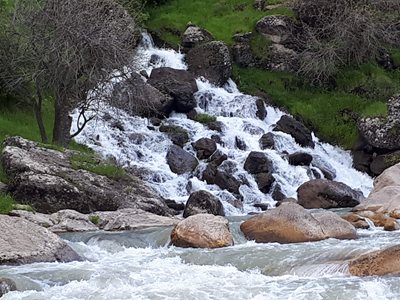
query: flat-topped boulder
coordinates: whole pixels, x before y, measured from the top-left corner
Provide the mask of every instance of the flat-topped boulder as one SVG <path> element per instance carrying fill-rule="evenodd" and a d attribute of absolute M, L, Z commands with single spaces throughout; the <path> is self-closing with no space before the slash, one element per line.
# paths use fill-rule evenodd
<path fill-rule="evenodd" d="M 328 211 L 316 212 L 311 212 L 306 210 L 298 204 L 287 202 L 289 203 L 282 203 L 279 207 L 254 216 L 241 224 L 240 229 L 248 240 L 253 240 L 259 243 L 265 243 L 276 242 L 284 244 L 287 243 L 295 243 L 317 241 L 330 238 L 343 239 L 356 239 L 356 231 L 353 225 L 339 217 L 337 214 Z"/>
<path fill-rule="evenodd" d="M 4 215 L 0 215 L 0 226 L 2 233 L 0 237 L 0 265 L 11 265 L 28 264 L 38 262 L 52 262 L 56 261 L 63 262 L 68 262 L 77 260 L 81 260 L 81 257 L 60 238 L 55 234 L 43 227 L 18 217 L 12 217 Z"/>
<path fill-rule="evenodd" d="M 89 213 L 96 211 L 116 210 L 122 208 L 138 208 L 161 215 L 169 215 L 170 211 L 164 200 L 153 191 L 138 177 L 128 174 L 118 177 L 109 177 L 93 173 L 86 170 L 74 168 L 71 163 L 73 156 L 82 154 L 69 150 L 59 151 L 45 148 L 34 142 L 29 141 L 19 137 L 13 137 L 5 140 L 1 158 L 4 169 L 12 181 L 7 190 L 21 203 L 30 204 L 36 212 L 47 213 L 54 213 L 64 209 L 72 209 L 82 213 Z M 94 155 L 93 157 L 100 165 L 103 161 Z"/>
<path fill-rule="evenodd" d="M 171 233 L 171 242 L 174 246 L 186 248 L 192 247 L 193 248 L 219 248 L 233 245 L 233 238 L 231 233 L 230 233 L 228 220 L 221 216 L 216 216 L 209 214 L 196 214 L 198 215 L 191 216 L 178 223 Z"/>

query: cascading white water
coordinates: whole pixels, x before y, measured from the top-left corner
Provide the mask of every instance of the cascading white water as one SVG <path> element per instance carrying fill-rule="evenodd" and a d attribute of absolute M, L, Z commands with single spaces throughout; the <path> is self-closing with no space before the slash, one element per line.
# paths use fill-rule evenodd
<path fill-rule="evenodd" d="M 196 110 L 216 117 L 225 126 L 221 135 L 222 145 L 218 145 L 218 149 L 228 155 L 228 160 L 235 164 L 233 176 L 247 183 L 241 185 L 240 192 L 243 202 L 243 208 L 237 208 L 232 205 L 235 198 L 232 194 L 213 185 L 208 185 L 198 178 L 205 166 L 203 161 L 194 173 L 197 177 L 190 174 L 178 175 L 171 172 L 166 160 L 166 154 L 172 143 L 165 134 L 148 127 L 149 122 L 146 118 L 133 117 L 122 111 L 104 104 L 98 118 L 87 125 L 84 131 L 77 137 L 77 141 L 85 144 L 106 157 L 111 157 L 124 167 L 136 166 L 141 168 L 145 181 L 165 198 L 185 202 L 191 192 L 202 189 L 210 191 L 222 199 L 227 215 L 241 215 L 258 209 L 253 207 L 253 203 L 263 203 L 274 204 L 272 197 L 259 191 L 253 177 L 243 169 L 244 162 L 250 151 L 264 151 L 273 162 L 274 168 L 273 175 L 287 197 L 296 197 L 296 189 L 303 183 L 315 177 L 308 167 L 290 166 L 282 153 L 300 151 L 312 154 L 314 161 L 312 168 L 323 176 L 318 167 L 324 166 L 336 172 L 336 180 L 344 183 L 367 194 L 372 186 L 371 178 L 353 169 L 350 154 L 334 146 L 321 142 L 314 136 L 315 149 L 301 148 L 290 135 L 280 132 L 274 132 L 276 143 L 276 150 L 261 150 L 258 141 L 263 134 L 272 131 L 274 125 L 284 113 L 277 109 L 268 106 L 266 120 L 257 119 L 256 97 L 243 94 L 238 90 L 235 83 L 231 80 L 222 88 L 215 87 L 204 79 L 197 79 L 198 91 L 195 95 L 198 103 Z M 145 70 L 149 74 L 153 68 L 163 66 L 178 69 L 186 69 L 184 55 L 169 49 L 161 49 L 154 47 L 150 35 L 144 34 L 143 42 L 136 56 L 133 67 L 136 71 Z M 188 151 L 194 153 L 190 143 L 204 137 L 211 137 L 216 132 L 199 123 L 187 118 L 185 114 L 174 113 L 166 120 L 170 124 L 177 125 L 187 130 L 190 136 L 190 141 L 184 148 Z M 235 147 L 235 141 L 238 136 L 247 146 L 246 152 Z M 125 130 L 118 130 L 112 124 L 117 119 Z M 106 111 L 108 116 L 106 120 L 102 117 Z M 73 115 L 76 121 L 77 115 Z"/>

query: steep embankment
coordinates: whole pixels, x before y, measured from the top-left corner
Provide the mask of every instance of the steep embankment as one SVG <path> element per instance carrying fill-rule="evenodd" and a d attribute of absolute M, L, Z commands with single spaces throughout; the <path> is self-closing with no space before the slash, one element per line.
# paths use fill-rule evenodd
<path fill-rule="evenodd" d="M 247 93 L 268 96 L 276 104 L 287 109 L 292 114 L 301 117 L 322 139 L 349 149 L 353 146 L 358 136 L 357 127 L 353 119 L 353 115 L 368 116 L 386 115 L 387 111 L 385 102 L 391 94 L 399 91 L 400 81 L 400 70 L 387 70 L 376 63 L 369 63 L 356 68 L 352 67 L 343 68 L 335 79 L 336 85 L 328 89 L 312 87 L 304 83 L 301 79 L 290 73 L 267 70 L 259 67 L 242 68 L 237 64 L 234 68 L 234 78 L 242 91 Z M 263 8 L 256 5 L 265 1 L 244 0 L 226 1 L 210 1 L 196 0 L 192 1 L 176 0 L 171 0 L 162 5 L 148 8 L 149 18 L 147 26 L 160 42 L 177 48 L 181 43 L 181 36 L 185 30 L 187 23 L 191 22 L 208 30 L 216 40 L 221 40 L 231 46 L 235 43 L 233 37 L 237 33 L 253 32 L 250 43 L 252 50 L 258 60 L 262 60 L 270 54 L 270 46 L 255 29 L 256 22 L 264 16 L 271 15 L 284 15 L 294 18 L 294 13 L 290 8 L 286 7 L 284 1 L 267 1 L 268 6 Z M 393 63 L 398 64 L 398 53 L 393 55 Z"/>

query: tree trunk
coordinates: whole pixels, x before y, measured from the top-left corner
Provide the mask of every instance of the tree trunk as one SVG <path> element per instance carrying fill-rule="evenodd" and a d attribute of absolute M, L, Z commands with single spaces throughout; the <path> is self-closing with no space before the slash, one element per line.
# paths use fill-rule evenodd
<path fill-rule="evenodd" d="M 72 118 L 69 116 L 70 110 L 70 106 L 67 98 L 57 94 L 55 102 L 55 116 L 54 120 L 53 139 L 53 143 L 63 147 L 67 147 L 71 139 L 70 135 L 70 131 L 72 122 Z"/>
<path fill-rule="evenodd" d="M 37 99 L 33 98 L 33 107 L 36 119 L 40 134 L 42 142 L 46 144 L 48 143 L 48 139 L 42 116 L 42 104 L 43 100 L 42 95 L 39 89 L 37 88 L 36 92 L 37 96 Z"/>

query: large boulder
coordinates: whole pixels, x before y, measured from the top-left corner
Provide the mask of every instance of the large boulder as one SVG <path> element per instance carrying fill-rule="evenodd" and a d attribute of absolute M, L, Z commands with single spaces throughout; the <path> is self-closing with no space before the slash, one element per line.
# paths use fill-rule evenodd
<path fill-rule="evenodd" d="M 248 156 L 246 160 L 244 165 L 244 169 L 251 174 L 267 173 L 271 172 L 273 167 L 272 162 L 263 152 L 258 152 L 252 151 Z"/>
<path fill-rule="evenodd" d="M 59 237 L 45 228 L 28 221 L 22 218 L 0 215 L 0 228 L 3 230 L 0 238 L 0 265 L 6 264 L 11 265 L 28 264 L 38 262 L 54 262 L 52 261 L 68 262 L 76 260 L 81 260 L 81 257 L 73 250 Z"/>
<path fill-rule="evenodd" d="M 186 48 L 192 48 L 200 44 L 209 42 L 214 40 L 214 38 L 211 33 L 204 29 L 196 26 L 191 25 L 190 24 L 185 31 L 182 36 L 182 46 Z"/>
<path fill-rule="evenodd" d="M 189 71 L 198 76 L 203 76 L 211 82 L 219 86 L 224 85 L 231 76 L 232 71 L 232 67 L 228 45 L 220 41 L 214 41 L 197 46 L 189 51 L 186 57 L 189 67 Z"/>
<path fill-rule="evenodd" d="M 353 207 L 359 204 L 362 199 L 364 198 L 362 193 L 354 190 L 345 184 L 344 183 L 320 179 L 314 179 L 316 180 L 311 180 L 301 185 L 297 190 L 298 200 L 298 204 L 308 209 L 315 208 L 322 208 L 326 209 L 330 208 L 349 207 Z"/>
<path fill-rule="evenodd" d="M 193 143 L 193 148 L 197 151 L 197 155 L 198 159 L 206 159 L 210 157 L 217 149 L 217 146 L 215 141 L 209 138 L 202 138 Z"/>
<path fill-rule="evenodd" d="M 296 203 L 282 203 L 279 207 L 254 216 L 241 224 L 240 229 L 248 240 L 254 240 L 259 243 L 267 243 L 271 242 L 286 243 L 294 243 L 316 241 L 323 240 L 328 238 L 347 239 L 352 239 L 356 238 L 356 230 L 350 223 L 344 220 L 334 213 L 329 211 L 317 212 L 311 212 L 306 210 Z"/>
<path fill-rule="evenodd" d="M 193 155 L 179 147 L 175 145 L 172 145 L 167 153 L 167 162 L 170 167 L 171 171 L 175 173 L 180 175 L 186 173 L 191 172 L 196 168 L 198 164 L 198 160 Z"/>
<path fill-rule="evenodd" d="M 224 208 L 221 202 L 217 197 L 210 193 L 204 190 L 200 190 L 192 193 L 189 198 L 187 202 L 183 213 L 183 217 L 186 218 L 193 215 L 198 214 L 211 214 L 216 215 L 225 216 Z"/>
<path fill-rule="evenodd" d="M 309 166 L 311 163 L 313 159 L 312 155 L 309 154 L 304 152 L 297 152 L 290 154 L 288 157 L 289 164 L 296 166 Z"/>
<path fill-rule="evenodd" d="M 368 144 L 380 149 L 392 150 L 396 150 L 400 149 L 400 95 L 397 95 L 390 98 L 387 103 L 388 109 L 388 114 L 387 118 L 379 117 L 375 117 L 373 118 L 369 117 L 360 119 L 358 123 L 358 128 L 362 137 L 366 140 Z"/>
<path fill-rule="evenodd" d="M 354 259 L 349 262 L 349 271 L 351 275 L 356 276 L 376 276 L 393 275 L 397 276 L 400 275 L 400 245 L 396 245 L 385 249 L 371 252 L 360 256 Z"/>
<path fill-rule="evenodd" d="M 171 232 L 171 243 L 176 246 L 186 248 L 190 247 L 197 248 L 219 248 L 233 245 L 233 238 L 229 230 L 228 220 L 221 216 L 216 216 L 209 214 L 196 214 L 198 215 L 191 216 L 180 222 Z"/>
<path fill-rule="evenodd" d="M 115 84 L 112 96 L 112 103 L 114 106 L 123 110 L 130 114 L 145 117 L 164 117 L 169 115 L 173 109 L 174 99 L 170 96 L 161 92 L 157 89 L 144 81 L 140 75 L 132 72 L 131 77 L 119 83 Z"/>
<path fill-rule="evenodd" d="M 171 212 L 163 200 L 141 180 L 134 176 L 127 174 L 121 177 L 109 177 L 97 174 L 81 169 L 75 169 L 71 164 L 72 157 L 80 154 L 71 150 L 58 151 L 41 147 L 36 143 L 17 137 L 7 138 L 4 143 L 5 147 L 2 153 L 2 161 L 4 169 L 12 182 L 8 187 L 8 191 L 21 203 L 30 204 L 37 212 L 52 213 L 65 209 L 72 209 L 82 213 L 88 213 L 100 210 L 116 210 L 120 208 L 138 208 L 158 214 L 167 215 Z M 102 163 L 101 159 L 94 157 L 98 163 Z"/>
<path fill-rule="evenodd" d="M 150 77 L 147 83 L 153 86 L 165 94 L 170 95 L 173 99 L 173 109 L 178 112 L 185 113 L 190 111 L 197 106 L 196 100 L 193 94 L 198 91 L 195 77 L 190 72 L 183 70 L 174 69 L 166 67 L 158 68 L 152 70 Z"/>
<path fill-rule="evenodd" d="M 372 191 L 366 199 L 359 205 L 352 210 L 358 212 L 363 211 L 370 211 L 382 213 L 390 213 L 400 209 L 400 164 L 396 164 L 386 170 L 374 180 L 374 187 Z"/>
<path fill-rule="evenodd" d="M 298 144 L 304 147 L 309 147 L 314 148 L 315 145 L 312 139 L 311 131 L 302 124 L 302 123 L 287 115 L 283 115 L 277 123 L 273 131 L 281 131 L 288 134 L 292 136 Z"/>

